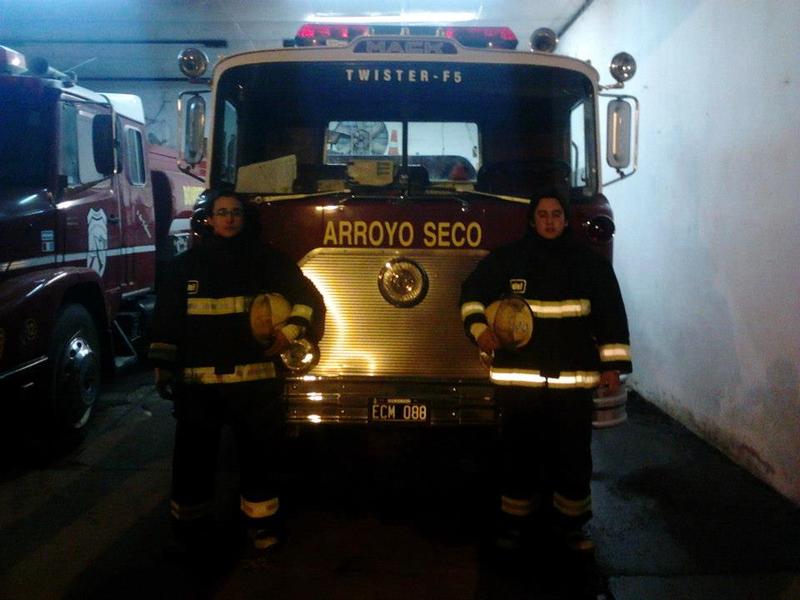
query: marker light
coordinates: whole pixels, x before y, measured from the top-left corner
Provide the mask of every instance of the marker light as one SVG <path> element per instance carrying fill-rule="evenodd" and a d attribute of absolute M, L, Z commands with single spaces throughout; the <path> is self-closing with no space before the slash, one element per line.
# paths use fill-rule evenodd
<path fill-rule="evenodd" d="M 25 72 L 27 70 L 27 66 L 25 56 L 20 52 L 4 46 L 0 46 L 0 73 L 13 74 L 17 74 Z"/>
<path fill-rule="evenodd" d="M 538 52 L 552 53 L 555 49 L 558 42 L 558 38 L 556 34 L 552 29 L 546 28 L 537 28 L 532 34 L 530 39 L 531 51 Z"/>
<path fill-rule="evenodd" d="M 188 48 L 180 52 L 178 57 L 179 67 L 182 73 L 189 78 L 193 80 L 202 77 L 205 73 L 209 64 L 209 60 L 203 51 L 197 48 Z"/>
<path fill-rule="evenodd" d="M 614 56 L 609 68 L 611 74 L 615 80 L 621 83 L 629 80 L 635 75 L 637 66 L 633 56 L 625 52 L 620 52 Z"/>

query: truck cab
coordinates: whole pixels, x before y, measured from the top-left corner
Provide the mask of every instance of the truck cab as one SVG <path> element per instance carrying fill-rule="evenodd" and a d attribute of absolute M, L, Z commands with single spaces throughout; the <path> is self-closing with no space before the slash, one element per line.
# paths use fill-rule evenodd
<path fill-rule="evenodd" d="M 99 391 L 100 376 L 136 359 L 138 341 L 144 334 L 156 272 L 156 228 L 154 195 L 149 166 L 142 99 L 129 94 L 100 94 L 77 85 L 73 78 L 38 61 L 29 65 L 24 55 L 0 46 L 0 164 L 0 378 L 4 407 L 61 432 L 81 432 L 87 423 Z"/>
<path fill-rule="evenodd" d="M 290 421 L 300 424 L 420 425 L 424 426 L 492 424 L 497 417 L 486 366 L 464 333 L 458 307 L 459 285 L 488 251 L 523 236 L 530 193 L 538 186 L 557 183 L 569 187 L 573 235 L 610 259 L 613 246 L 613 212 L 604 194 L 600 163 L 599 74 L 589 63 L 552 53 L 552 47 L 537 37 L 534 52 L 516 52 L 517 39 L 508 28 L 396 28 L 307 24 L 281 49 L 255 51 L 227 57 L 216 65 L 211 79 L 210 104 L 196 91 L 183 96 L 181 114 L 186 124 L 182 153 L 189 163 L 205 155 L 201 140 L 209 138 L 207 186 L 213 190 L 233 188 L 242 199 L 258 207 L 264 239 L 291 254 L 324 295 L 327 308 L 324 338 L 287 354 L 283 360 L 292 373 L 286 389 Z M 621 132 L 631 125 L 630 106 L 620 97 L 612 115 L 614 152 L 609 161 L 625 177 L 631 150 Z M 597 424 L 602 427 L 624 421 L 624 394 L 610 400 L 598 399 Z M 186 60 L 194 68 L 200 59 L 195 50 Z"/>

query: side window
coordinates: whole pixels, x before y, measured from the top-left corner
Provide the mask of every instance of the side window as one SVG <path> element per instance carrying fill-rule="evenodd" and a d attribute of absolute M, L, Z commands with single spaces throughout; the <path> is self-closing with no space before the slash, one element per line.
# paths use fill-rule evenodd
<path fill-rule="evenodd" d="M 143 140 L 141 131 L 132 127 L 126 127 L 126 134 L 127 160 L 127 174 L 129 181 L 132 185 L 141 186 L 146 183 L 146 177 L 143 147 Z"/>
<path fill-rule="evenodd" d="M 584 194 L 590 194 L 594 187 L 593 183 L 595 176 L 594 168 L 595 162 L 594 158 L 595 154 L 594 139 L 592 134 L 593 110 L 591 99 L 587 98 L 575 105 L 570 116 L 570 164 L 571 168 L 570 183 L 573 188 L 583 188 Z"/>
<path fill-rule="evenodd" d="M 61 107 L 60 147 L 59 174 L 66 177 L 67 185 L 71 187 L 80 184 L 78 146 L 77 125 L 77 110 L 74 104 L 63 103 Z"/>
<path fill-rule="evenodd" d="M 572 187 L 580 187 L 584 185 L 587 177 L 586 168 L 587 163 L 586 158 L 586 141 L 584 127 L 584 103 L 579 103 L 572 111 L 570 117 L 570 163 L 571 169 L 570 182 Z"/>
<path fill-rule="evenodd" d="M 223 141 L 220 179 L 231 184 L 236 181 L 237 165 L 237 144 L 238 116 L 236 107 L 230 101 L 226 101 L 224 106 Z"/>
<path fill-rule="evenodd" d="M 59 173 L 67 177 L 67 185 L 72 186 L 93 183 L 104 179 L 103 175 L 97 171 L 95 164 L 93 136 L 93 120 L 98 115 L 79 103 L 64 102 L 61 108 L 61 137 Z"/>

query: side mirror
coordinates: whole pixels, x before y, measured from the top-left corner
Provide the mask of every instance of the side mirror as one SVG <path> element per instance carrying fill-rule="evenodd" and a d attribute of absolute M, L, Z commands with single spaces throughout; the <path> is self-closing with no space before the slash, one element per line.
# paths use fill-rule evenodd
<path fill-rule="evenodd" d="M 206 101 L 198 92 L 182 92 L 179 98 L 178 105 L 178 129 L 179 141 L 178 145 L 179 159 L 190 165 L 195 165 L 201 161 L 204 155 L 205 147 Z"/>
<path fill-rule="evenodd" d="M 632 113 L 631 105 L 625 100 L 618 98 L 609 102 L 607 109 L 607 139 L 606 158 L 607 162 L 612 168 L 621 169 L 627 168 L 631 162 L 631 147 Z"/>
<path fill-rule="evenodd" d="M 92 121 L 92 136 L 95 170 L 100 174 L 107 177 L 113 174 L 115 169 L 114 150 L 114 143 L 112 117 L 110 114 L 95 115 Z"/>

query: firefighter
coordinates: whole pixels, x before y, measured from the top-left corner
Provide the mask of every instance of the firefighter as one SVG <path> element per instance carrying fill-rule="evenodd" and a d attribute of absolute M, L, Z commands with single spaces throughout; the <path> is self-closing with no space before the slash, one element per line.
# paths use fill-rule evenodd
<path fill-rule="evenodd" d="M 220 195 L 213 200 L 207 221 L 210 228 L 190 250 L 173 260 L 158 293 L 149 356 L 155 364 L 156 386 L 161 396 L 173 399 L 176 422 L 171 499 L 171 520 L 178 547 L 199 552 L 212 540 L 216 466 L 222 427 L 229 424 L 237 443 L 240 475 L 240 500 L 241 518 L 252 549 L 257 552 L 273 549 L 283 540 L 284 530 L 277 479 L 280 465 L 285 425 L 285 411 L 282 401 L 282 380 L 276 367 L 278 356 L 325 312 L 320 294 L 292 260 L 272 247 L 262 245 L 256 236 L 255 218 L 235 195 Z M 292 307 L 288 320 L 267 339 L 252 330 L 249 310 L 259 293 L 280 293 Z"/>
<path fill-rule="evenodd" d="M 567 238 L 567 193 L 557 186 L 533 195 L 528 214 L 529 229 L 521 240 L 497 249 L 484 258 L 461 286 L 461 313 L 467 335 L 492 359 L 490 373 L 501 418 L 500 448 L 501 466 L 499 525 L 495 542 L 500 548 L 517 549 L 532 538 L 556 540 L 562 548 L 579 553 L 592 552 L 595 546 L 585 526 L 592 514 L 590 483 L 592 469 L 591 444 L 593 402 L 591 393 L 596 387 L 610 394 L 620 389 L 620 374 L 631 371 L 628 324 L 620 290 L 611 264 L 593 251 Z M 505 296 L 522 297 L 530 308 L 532 335 L 521 349 L 504 343 L 487 321 L 486 306 Z"/>

